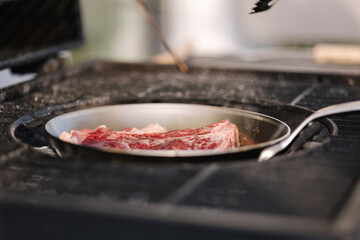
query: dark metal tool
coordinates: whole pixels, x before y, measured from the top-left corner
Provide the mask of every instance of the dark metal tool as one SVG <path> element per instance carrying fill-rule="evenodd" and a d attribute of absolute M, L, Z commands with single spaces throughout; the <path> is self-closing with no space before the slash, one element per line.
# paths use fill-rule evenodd
<path fill-rule="evenodd" d="M 265 11 L 269 9 L 277 2 L 279 1 L 277 0 L 257 0 L 259 1 L 255 4 L 256 6 L 252 9 L 253 11 L 249 14 L 252 14 Z"/>

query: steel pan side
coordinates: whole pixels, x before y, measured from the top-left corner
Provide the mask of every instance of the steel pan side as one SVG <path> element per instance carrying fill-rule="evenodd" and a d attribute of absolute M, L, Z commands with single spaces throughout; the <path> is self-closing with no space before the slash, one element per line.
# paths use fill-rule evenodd
<path fill-rule="evenodd" d="M 224 154 L 231 154 L 261 149 L 280 141 L 290 134 L 290 128 L 286 124 L 279 120 L 265 115 L 253 112 L 231 108 L 192 104 L 154 103 L 147 103 L 143 104 L 134 104 L 114 105 L 85 109 L 64 114 L 56 117 L 47 122 L 45 129 L 54 139 L 58 139 L 59 135 L 64 131 L 68 132 L 73 128 L 79 129 L 88 128 L 95 128 L 102 124 L 114 130 L 119 130 L 130 127 L 134 127 L 141 128 L 151 123 L 157 123 L 165 127 L 169 130 L 191 128 L 199 128 L 219 121 L 224 119 L 228 119 L 238 126 L 241 136 L 247 136 L 253 140 L 254 144 L 246 146 L 242 146 L 236 149 L 225 151 L 202 150 L 194 151 L 155 150 L 123 151 L 115 151 L 120 155 L 130 155 L 160 157 L 190 157 L 215 155 Z M 74 147 L 86 148 L 85 147 L 67 143 L 60 140 L 53 144 L 59 147 L 59 144 L 65 144 Z M 103 152 L 114 152 L 110 150 L 97 148 L 96 150 Z"/>

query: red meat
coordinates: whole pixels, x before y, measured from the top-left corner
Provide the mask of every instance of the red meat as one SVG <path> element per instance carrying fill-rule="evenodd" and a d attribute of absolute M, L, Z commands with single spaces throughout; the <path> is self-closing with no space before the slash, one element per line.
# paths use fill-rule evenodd
<path fill-rule="evenodd" d="M 71 130 L 69 134 L 65 132 L 60 135 L 60 139 L 71 143 L 83 145 L 110 148 L 114 149 L 129 150 L 141 149 L 146 150 L 225 150 L 239 147 L 239 137 L 237 126 L 226 120 L 221 121 L 199 129 L 190 129 L 167 131 L 164 128 L 157 124 L 152 124 L 142 129 L 131 128 L 118 131 L 114 131 L 103 125 L 100 126 L 94 130 L 84 129 L 79 131 L 77 130 Z"/>

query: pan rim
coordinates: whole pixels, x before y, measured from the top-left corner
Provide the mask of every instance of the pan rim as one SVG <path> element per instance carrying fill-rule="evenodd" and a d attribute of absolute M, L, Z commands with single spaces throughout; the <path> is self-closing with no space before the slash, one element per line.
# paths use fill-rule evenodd
<path fill-rule="evenodd" d="M 280 142 L 290 135 L 291 131 L 290 127 L 284 122 L 274 117 L 261 113 L 230 107 L 201 104 L 183 103 L 131 103 L 127 104 L 117 104 L 94 107 L 68 112 L 55 117 L 46 122 L 45 127 L 47 134 L 64 143 L 77 147 L 94 149 L 106 153 L 113 153 L 121 155 L 131 155 L 147 157 L 188 157 L 209 156 L 240 153 L 264 148 Z M 63 141 L 59 139 L 59 135 L 53 132 L 51 124 L 59 119 L 67 120 L 65 119 L 78 115 L 85 114 L 91 111 L 101 110 L 108 111 L 112 108 L 131 108 L 135 106 L 137 107 L 148 106 L 146 107 L 154 106 L 163 108 L 170 107 L 183 107 L 187 108 L 191 107 L 196 108 L 204 108 L 233 113 L 233 114 L 246 115 L 258 120 L 274 123 L 285 128 L 281 131 L 287 131 L 283 135 L 277 138 L 263 142 L 250 145 L 241 146 L 235 149 L 223 150 L 131 150 L 129 151 L 125 150 L 111 149 L 79 145 Z"/>

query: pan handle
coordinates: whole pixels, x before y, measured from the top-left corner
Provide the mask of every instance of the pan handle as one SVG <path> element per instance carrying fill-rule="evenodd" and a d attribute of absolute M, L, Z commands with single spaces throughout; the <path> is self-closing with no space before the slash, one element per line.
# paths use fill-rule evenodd
<path fill-rule="evenodd" d="M 305 127 L 312 121 L 319 118 L 328 116 L 341 113 L 349 112 L 360 111 L 360 101 L 351 101 L 353 102 L 348 102 L 329 106 L 321 109 L 315 112 L 306 118 L 288 137 L 279 143 L 265 149 L 261 152 L 258 161 L 264 161 L 268 160 L 274 156 L 279 152 L 285 149 L 295 138 L 301 131 Z"/>

